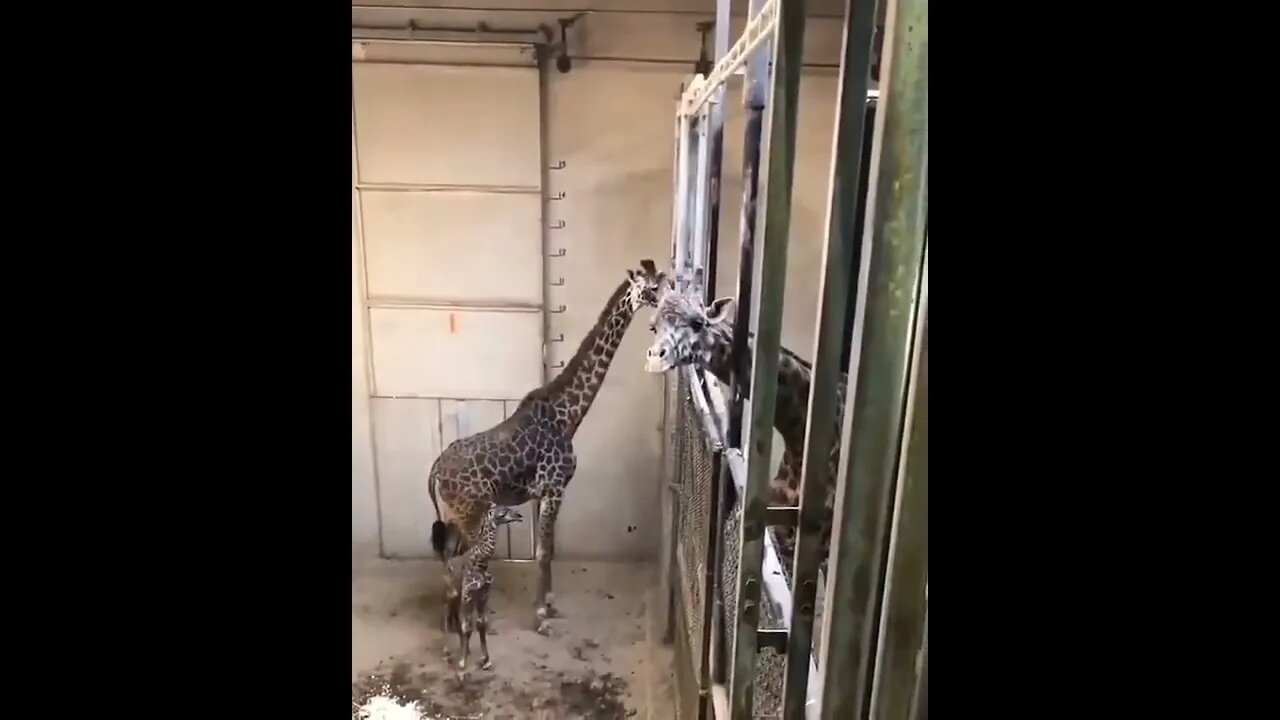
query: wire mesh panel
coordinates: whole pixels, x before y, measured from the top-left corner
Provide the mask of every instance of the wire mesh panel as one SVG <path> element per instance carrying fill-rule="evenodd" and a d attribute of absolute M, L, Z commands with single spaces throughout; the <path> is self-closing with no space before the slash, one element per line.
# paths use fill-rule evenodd
<path fill-rule="evenodd" d="M 713 484 L 713 444 L 692 401 L 687 377 L 681 372 L 679 381 L 680 413 L 680 469 L 678 481 L 677 553 L 681 584 L 681 593 L 691 657 L 696 673 L 702 666 L 702 639 L 704 611 L 707 600 L 704 590 L 706 572 L 712 556 L 707 545 L 711 488 Z"/>
<path fill-rule="evenodd" d="M 724 619 L 723 628 L 726 650 L 732 649 L 736 631 L 738 574 L 741 551 L 740 542 L 740 530 L 742 514 L 741 504 L 735 497 L 725 515 L 725 524 L 722 532 L 723 558 L 719 588 L 724 608 Z M 753 708 L 755 717 L 781 717 L 785 662 L 785 657 L 771 648 L 762 648 L 757 655 Z M 775 629 L 783 627 L 779 611 L 766 592 L 762 592 L 759 628 L 764 629 Z"/>

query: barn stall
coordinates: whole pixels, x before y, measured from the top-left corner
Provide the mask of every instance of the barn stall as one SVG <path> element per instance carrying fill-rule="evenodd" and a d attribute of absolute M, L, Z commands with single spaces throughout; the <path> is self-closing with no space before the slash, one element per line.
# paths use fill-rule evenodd
<path fill-rule="evenodd" d="M 537 10 L 352 4 L 353 327 L 353 711 L 379 693 L 417 698 L 422 716 L 627 717 L 783 716 L 785 661 L 796 582 L 768 535 L 743 536 L 740 497 L 779 462 L 778 442 L 759 460 L 734 449 L 751 414 L 732 389 L 691 370 L 657 377 L 641 371 L 649 334 L 633 325 L 574 444 L 580 461 L 557 524 L 554 572 L 560 609 L 550 639 L 533 632 L 535 507 L 522 508 L 526 521 L 502 528 L 494 565 L 493 670 L 459 680 L 444 659 L 453 639 L 442 631 L 440 570 L 429 545 L 432 511 L 425 471 L 448 443 L 502 421 L 528 391 L 560 372 L 614 287 L 641 258 L 658 258 L 685 288 L 746 298 L 750 321 L 774 306 L 780 343 L 810 357 L 824 307 L 840 304 L 845 312 L 831 341 L 849 356 L 855 291 L 820 298 L 826 263 L 832 150 L 848 132 L 836 120 L 852 115 L 840 100 L 847 22 L 873 26 L 875 17 L 816 2 L 780 23 L 777 3 L 548 3 Z M 782 275 L 763 284 L 782 293 L 754 292 L 770 266 L 741 253 L 743 180 L 774 137 L 741 108 L 755 85 L 769 89 L 774 37 L 804 24 L 801 46 L 775 59 L 775 67 L 804 63 L 794 101 L 790 205 L 781 242 L 766 232 L 747 245 L 784 257 Z M 804 647 L 805 676 L 787 706 L 811 717 L 822 695 L 816 640 Z M 723 82 L 695 109 L 696 87 L 754 32 L 764 37 Z M 739 582 L 761 594 L 756 643 L 736 643 Z M 765 574 L 735 571 L 747 551 Z M 861 157 L 864 199 L 872 142 Z M 905 365 L 918 339 L 898 342 Z M 769 170 L 750 190 L 768 196 Z M 916 316 L 921 284 L 916 281 L 908 306 Z M 781 508 L 767 522 L 796 523 Z M 874 100 L 879 90 L 865 81 L 862 96 Z M 870 141 L 869 120 L 854 127 Z"/>

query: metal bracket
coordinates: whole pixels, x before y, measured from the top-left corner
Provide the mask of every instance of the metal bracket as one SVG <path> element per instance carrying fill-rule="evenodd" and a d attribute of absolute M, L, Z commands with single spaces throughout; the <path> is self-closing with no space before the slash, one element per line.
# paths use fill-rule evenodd
<path fill-rule="evenodd" d="M 548 167 L 549 170 L 558 170 L 565 169 L 566 165 L 565 161 L 561 160 L 554 165 Z"/>
<path fill-rule="evenodd" d="M 552 230 L 563 229 L 566 225 L 565 221 L 562 219 L 558 220 L 556 224 L 552 225 L 547 228 Z"/>
<path fill-rule="evenodd" d="M 567 194 L 563 191 L 559 191 L 556 195 L 549 196 L 549 200 L 555 201 L 558 200 L 564 200 Z"/>
<path fill-rule="evenodd" d="M 766 509 L 766 515 L 765 520 L 766 526 L 791 527 L 798 527 L 798 506 L 793 506 L 770 505 Z"/>
<path fill-rule="evenodd" d="M 565 365 L 565 361 L 561 361 L 557 363 L 558 364 L 548 366 L 550 370 L 551 369 L 559 369 L 564 367 Z"/>
<path fill-rule="evenodd" d="M 565 281 L 563 277 L 562 277 L 548 283 L 551 286 L 561 286 L 565 285 Z"/>
<path fill-rule="evenodd" d="M 778 629 L 759 629 L 757 632 L 757 646 L 760 648 L 772 648 L 780 654 L 786 654 L 788 633 L 786 630 Z"/>
<path fill-rule="evenodd" d="M 563 248 L 561 248 L 554 253 L 547 256 L 553 258 L 560 257 L 564 257 L 566 254 L 566 250 Z"/>
<path fill-rule="evenodd" d="M 562 304 L 555 309 L 548 309 L 547 312 L 553 314 L 558 314 L 566 312 L 566 306 Z"/>
<path fill-rule="evenodd" d="M 564 342 L 564 336 L 562 332 L 555 337 L 548 339 L 548 342 Z"/>

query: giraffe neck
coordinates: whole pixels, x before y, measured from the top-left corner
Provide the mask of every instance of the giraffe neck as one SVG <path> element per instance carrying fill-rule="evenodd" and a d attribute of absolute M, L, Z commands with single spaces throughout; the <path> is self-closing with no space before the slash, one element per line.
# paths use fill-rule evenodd
<path fill-rule="evenodd" d="M 781 346 L 777 377 L 777 400 L 775 407 L 773 425 L 782 437 L 786 448 L 799 457 L 803 452 L 807 422 L 808 402 L 812 371 L 811 365 L 786 348 Z M 724 383 L 729 384 L 731 372 L 730 354 L 732 342 L 733 327 L 725 325 L 722 333 L 717 333 L 710 355 L 710 361 L 706 369 Z M 742 390 L 744 397 L 750 397 L 750 383 L 744 383 Z M 748 353 L 752 338 L 748 338 Z M 841 383 L 845 379 L 842 372 Z"/>
<path fill-rule="evenodd" d="M 602 386 L 613 358 L 634 315 L 627 293 L 630 283 L 624 280 L 615 290 L 606 303 L 597 321 L 581 342 L 575 354 L 560 374 L 547 386 L 547 395 L 556 411 L 556 421 L 570 438 L 575 434 Z"/>

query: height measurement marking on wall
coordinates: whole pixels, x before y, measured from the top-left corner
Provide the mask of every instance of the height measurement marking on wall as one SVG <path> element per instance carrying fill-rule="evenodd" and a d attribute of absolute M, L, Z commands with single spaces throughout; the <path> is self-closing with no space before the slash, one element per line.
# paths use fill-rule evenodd
<path fill-rule="evenodd" d="M 456 333 L 457 329 L 456 314 L 454 313 L 449 313 L 449 329 L 451 334 Z"/>

